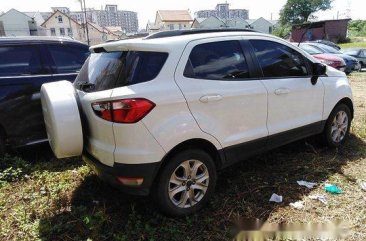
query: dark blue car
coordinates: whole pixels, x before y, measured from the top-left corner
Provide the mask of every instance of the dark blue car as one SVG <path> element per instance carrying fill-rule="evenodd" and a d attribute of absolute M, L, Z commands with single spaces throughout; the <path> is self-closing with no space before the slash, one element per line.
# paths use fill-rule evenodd
<path fill-rule="evenodd" d="M 0 38 L 0 156 L 3 152 L 6 145 L 17 147 L 34 144 L 47 141 L 47 135 L 45 129 L 42 113 L 40 98 L 40 88 L 43 83 L 64 80 L 74 81 L 79 71 L 89 54 L 89 47 L 83 43 L 69 39 L 63 38 L 35 37 L 19 37 L 9 38 Z"/>

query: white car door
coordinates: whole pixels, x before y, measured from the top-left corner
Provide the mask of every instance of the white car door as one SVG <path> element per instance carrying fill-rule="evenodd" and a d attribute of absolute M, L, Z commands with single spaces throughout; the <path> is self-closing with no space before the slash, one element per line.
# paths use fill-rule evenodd
<path fill-rule="evenodd" d="M 277 135 L 279 144 L 283 144 L 290 141 L 321 132 L 322 128 L 323 101 L 324 95 L 324 87 L 321 78 L 312 83 L 311 64 L 301 53 L 283 43 L 277 42 L 273 40 L 251 39 L 250 42 L 252 46 L 259 65 L 263 73 L 263 77 L 262 82 L 265 86 L 268 92 L 268 116 L 267 125 L 270 137 L 269 142 L 271 141 L 275 134 L 283 133 L 284 135 Z"/>
<path fill-rule="evenodd" d="M 225 37 L 223 38 L 216 38 L 199 40 L 191 42 L 187 45 L 183 53 L 176 70 L 175 77 L 176 82 L 184 94 L 190 110 L 202 131 L 206 132 L 216 138 L 224 148 L 226 157 L 229 163 L 234 162 L 265 148 L 265 144 L 268 133 L 266 125 L 267 115 L 267 92 L 262 82 L 258 79 L 251 79 L 250 66 L 251 56 L 240 41 L 241 37 Z M 255 140 L 259 140 L 256 142 L 251 142 Z M 252 148 L 255 144 L 256 148 Z"/>

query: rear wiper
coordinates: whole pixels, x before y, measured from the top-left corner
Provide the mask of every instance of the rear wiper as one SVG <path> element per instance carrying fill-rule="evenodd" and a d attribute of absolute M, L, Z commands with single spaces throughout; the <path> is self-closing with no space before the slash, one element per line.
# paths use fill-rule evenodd
<path fill-rule="evenodd" d="M 95 88 L 95 84 L 87 82 L 80 82 L 82 83 L 78 83 L 78 86 L 80 90 L 85 91 L 86 91 L 86 92 L 94 89 Z"/>

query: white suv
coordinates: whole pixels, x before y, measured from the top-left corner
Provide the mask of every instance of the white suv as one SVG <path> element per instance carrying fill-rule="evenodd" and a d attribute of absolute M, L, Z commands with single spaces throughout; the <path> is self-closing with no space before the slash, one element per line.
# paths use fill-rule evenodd
<path fill-rule="evenodd" d="M 144 195 L 151 193 L 164 214 L 177 216 L 189 214 L 199 210 L 208 200 L 213 193 L 217 177 L 217 171 L 247 157 L 311 135 L 322 134 L 327 144 L 333 147 L 341 145 L 347 138 L 353 116 L 352 91 L 344 73 L 323 65 L 304 51 L 281 39 L 268 35 L 250 31 L 226 30 L 191 30 L 158 33 L 142 39 L 134 39 L 108 43 L 92 47 L 91 55 L 82 68 L 74 84 L 64 81 L 43 85 L 41 94 L 45 121 L 51 146 L 56 156 L 60 158 L 80 155 L 96 172 L 103 179 L 129 193 Z"/>

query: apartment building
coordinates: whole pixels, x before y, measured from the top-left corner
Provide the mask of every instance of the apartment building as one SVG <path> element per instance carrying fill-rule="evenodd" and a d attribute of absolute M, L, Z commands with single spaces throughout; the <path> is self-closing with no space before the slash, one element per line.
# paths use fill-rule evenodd
<path fill-rule="evenodd" d="M 222 19 L 233 19 L 238 18 L 245 19 L 243 20 L 249 19 L 249 10 L 245 9 L 230 9 L 230 5 L 227 3 L 221 3 L 217 4 L 214 10 L 201 10 L 195 13 L 195 17 L 198 18 L 205 18 L 216 17 Z"/>

